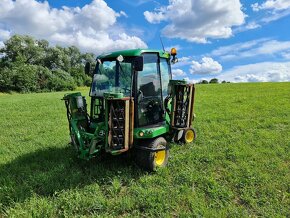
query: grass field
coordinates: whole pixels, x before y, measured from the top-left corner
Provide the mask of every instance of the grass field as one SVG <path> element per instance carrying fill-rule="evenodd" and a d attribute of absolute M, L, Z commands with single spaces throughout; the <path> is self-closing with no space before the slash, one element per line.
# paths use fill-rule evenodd
<path fill-rule="evenodd" d="M 255 84 L 231 84 L 197 85 L 195 112 L 197 117 L 194 123 L 198 136 L 197 140 L 192 144 L 183 146 L 171 144 L 169 166 L 151 174 L 142 171 L 129 158 L 107 156 L 103 158 L 97 158 L 87 163 L 80 162 L 73 151 L 68 145 L 69 137 L 64 102 L 60 101 L 64 93 L 18 94 L 0 94 L 0 130 L 0 217 L 12 216 L 19 217 L 70 217 L 74 216 L 111 217 L 260 217 L 290 217 L 290 83 L 259 83 Z M 86 88 L 82 93 L 88 93 Z"/>

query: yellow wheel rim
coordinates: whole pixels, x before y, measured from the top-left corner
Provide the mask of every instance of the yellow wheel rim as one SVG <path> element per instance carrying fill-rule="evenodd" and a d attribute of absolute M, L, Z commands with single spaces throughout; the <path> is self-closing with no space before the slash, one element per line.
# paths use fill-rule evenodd
<path fill-rule="evenodd" d="M 166 151 L 164 150 L 160 151 L 155 152 L 155 154 L 154 159 L 157 166 L 161 166 L 164 162 L 166 157 Z"/>
<path fill-rule="evenodd" d="M 185 135 L 185 139 L 186 143 L 191 143 L 194 139 L 194 134 L 193 130 L 190 129 L 186 131 Z"/>

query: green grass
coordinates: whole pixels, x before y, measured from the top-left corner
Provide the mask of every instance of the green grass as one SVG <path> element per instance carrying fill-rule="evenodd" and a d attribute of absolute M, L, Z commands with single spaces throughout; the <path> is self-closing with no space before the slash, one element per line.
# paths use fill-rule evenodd
<path fill-rule="evenodd" d="M 53 93 L 0 95 L 0 129 L 0 216 L 29 217 L 78 217 L 82 216 L 101 217 L 257 217 L 290 217 L 290 202 L 289 198 L 290 184 L 290 83 L 260 83 L 255 84 L 233 84 L 197 85 L 195 113 L 197 117 L 194 123 L 198 136 L 197 140 L 192 144 L 183 146 L 171 144 L 170 157 L 168 167 L 150 174 L 141 170 L 128 158 L 107 156 L 95 159 L 87 163 L 78 160 L 73 151 L 68 145 L 69 137 L 64 102 L 60 101 L 64 92 Z M 82 89 L 86 94 L 89 90 Z"/>

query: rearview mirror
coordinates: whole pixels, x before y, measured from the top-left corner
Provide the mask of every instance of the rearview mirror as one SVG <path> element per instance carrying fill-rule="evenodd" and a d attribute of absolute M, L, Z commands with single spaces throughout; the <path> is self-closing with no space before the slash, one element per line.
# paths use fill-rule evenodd
<path fill-rule="evenodd" d="M 144 62 L 143 64 L 144 60 L 143 62 L 143 56 L 139 56 L 135 58 L 133 63 L 134 65 L 134 69 L 137 71 L 143 71 L 143 66 Z"/>
<path fill-rule="evenodd" d="M 86 62 L 85 67 L 85 74 L 89 75 L 90 77 L 91 75 L 91 66 L 90 62 Z"/>

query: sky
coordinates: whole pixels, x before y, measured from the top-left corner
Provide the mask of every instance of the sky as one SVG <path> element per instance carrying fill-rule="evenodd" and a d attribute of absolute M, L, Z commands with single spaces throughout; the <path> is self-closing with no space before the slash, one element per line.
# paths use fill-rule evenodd
<path fill-rule="evenodd" d="M 179 62 L 172 66 L 173 75 L 175 79 L 185 79 L 194 83 L 204 79 L 209 80 L 213 78 L 233 82 L 267 82 L 290 81 L 290 0 L 145 0 L 46 0 L 0 0 L 0 48 L 9 37 L 15 34 L 24 34 L 33 36 L 38 39 L 46 39 L 53 45 L 69 46 L 74 45 L 84 52 L 92 52 L 97 55 L 117 50 L 139 48 L 162 49 L 161 38 L 165 48 L 168 52 L 174 46 L 177 50 Z"/>

